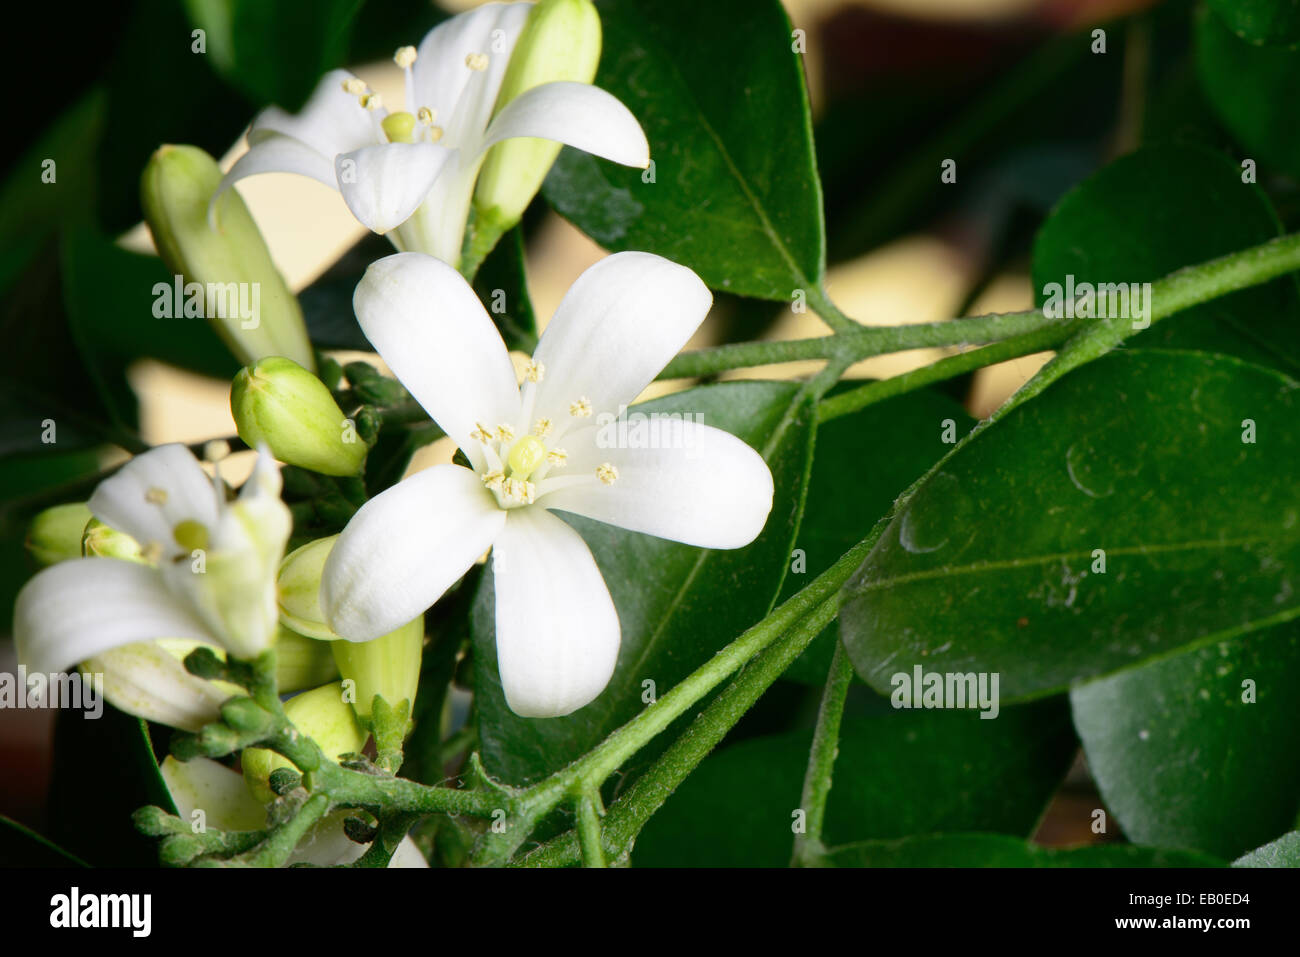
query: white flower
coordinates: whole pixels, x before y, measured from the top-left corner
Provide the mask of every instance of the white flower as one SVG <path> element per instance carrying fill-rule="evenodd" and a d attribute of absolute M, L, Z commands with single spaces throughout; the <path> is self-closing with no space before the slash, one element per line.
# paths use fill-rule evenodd
<path fill-rule="evenodd" d="M 489 147 L 503 140 L 522 136 L 557 141 L 626 165 L 645 167 L 649 163 L 648 143 L 636 119 L 615 97 L 587 83 L 547 82 L 518 96 L 492 117 L 509 58 L 530 11 L 532 3 L 489 3 L 445 21 L 426 35 L 419 48 L 404 47 L 393 57 L 406 73 L 406 111 L 390 113 L 362 81 L 344 70 L 333 70 L 322 79 L 302 111 L 295 116 L 273 106 L 256 116 L 248 136 L 250 148 L 224 178 L 216 195 L 244 176 L 276 171 L 304 174 L 338 189 L 357 220 L 379 234 L 389 234 L 397 249 L 422 251 L 457 265 L 476 178 Z"/>
<path fill-rule="evenodd" d="M 14 631 L 19 660 L 33 672 L 54 673 L 90 659 L 115 678 L 127 707 L 133 702 L 164 709 L 157 717 L 179 727 L 193 727 L 217 704 L 216 691 L 195 692 L 207 685 L 185 671 L 168 647 L 139 644 L 167 638 L 218 646 L 242 657 L 253 657 L 271 645 L 277 632 L 276 574 L 291 527 L 291 514 L 279 498 L 281 479 L 273 459 L 264 451 L 236 501 L 226 504 L 223 486 L 210 479 L 188 449 L 180 445 L 164 445 L 138 456 L 99 486 L 87 505 L 97 519 L 140 542 L 147 563 L 114 558 L 91 557 L 65 560 L 38 573 L 21 591 L 16 602 Z"/>
<path fill-rule="evenodd" d="M 402 253 L 374 262 L 357 288 L 353 304 L 364 332 L 401 382 L 463 451 L 474 468 L 440 464 L 406 479 L 364 505 L 345 528 L 326 564 L 322 582 L 322 604 L 335 632 L 352 640 L 372 640 L 424 612 L 490 547 L 494 548 L 497 655 L 507 702 L 517 714 L 536 717 L 565 715 L 597 697 L 613 673 L 620 641 L 619 620 L 602 576 L 581 536 L 549 510 L 564 510 L 636 531 L 712 549 L 746 546 L 761 531 L 771 507 L 773 480 L 764 460 L 737 437 L 694 421 L 671 422 L 672 448 L 602 448 L 599 415 L 631 402 L 690 337 L 710 308 L 712 294 L 691 270 L 654 255 L 627 251 L 608 257 L 586 271 L 570 289 L 544 332 L 521 390 L 503 341 L 467 282 L 445 263 L 417 253 Z"/>

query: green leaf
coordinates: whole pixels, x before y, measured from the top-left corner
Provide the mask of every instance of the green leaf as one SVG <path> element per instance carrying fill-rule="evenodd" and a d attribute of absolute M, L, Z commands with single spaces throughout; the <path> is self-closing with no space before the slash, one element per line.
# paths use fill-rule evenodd
<path fill-rule="evenodd" d="M 1203 146 L 1166 144 L 1146 148 L 1113 162 L 1067 194 L 1042 227 L 1034 247 L 1033 274 L 1038 305 L 1045 303 L 1048 283 L 1065 284 L 1070 275 L 1076 284 L 1152 282 L 1189 264 L 1202 262 L 1278 237 L 1281 227 L 1266 196 L 1257 186 L 1243 183 L 1240 165 Z M 1300 298 L 1294 278 L 1289 276 L 1200 305 L 1133 337 L 1133 346 L 1206 349 L 1280 367 L 1292 374 L 1300 370 Z"/>
<path fill-rule="evenodd" d="M 1292 105 L 1300 85 L 1300 48 L 1284 46 L 1256 46 L 1237 37 L 1221 19 L 1202 8 L 1197 15 L 1195 42 L 1197 70 L 1203 88 L 1220 121 L 1237 139 L 1245 151 L 1243 158 L 1253 158 L 1260 168 L 1261 180 L 1268 167 L 1273 167 L 1293 177 L 1300 176 L 1300 131 L 1292 120 Z"/>
<path fill-rule="evenodd" d="M 60 711 L 55 728 L 54 761 L 48 802 L 50 839 L 93 866 L 154 866 L 157 862 L 156 843 L 135 831 L 130 815 L 141 806 L 156 805 L 172 814 L 177 812 L 160 773 L 146 722 L 106 705 L 99 719 L 84 718 L 84 712 Z"/>
<path fill-rule="evenodd" d="M 1208 5 L 1230 31 L 1241 39 L 1254 44 L 1289 44 L 1300 40 L 1300 4 L 1292 0 L 1208 0 Z"/>
<path fill-rule="evenodd" d="M 605 47 L 595 83 L 618 97 L 638 117 L 650 143 L 655 178 L 565 148 L 543 186 L 547 202 L 596 241 L 612 250 L 637 249 L 656 253 L 693 268 L 710 287 L 755 297 L 789 301 L 793 290 L 818 287 L 824 267 L 822 196 L 816 171 L 808 104 L 800 61 L 793 52 L 790 22 L 778 0 L 661 0 L 653 4 L 615 0 L 600 5 Z"/>
<path fill-rule="evenodd" d="M 1294 623 L 1198 649 L 1076 687 L 1070 692 L 1075 724 L 1102 796 L 1129 839 L 1142 844 L 1191 848 L 1230 859 L 1293 827 L 1300 804 L 1300 704 L 1293 691 L 1300 682 L 1300 625 Z"/>
<path fill-rule="evenodd" d="M 221 76 L 258 104 L 274 103 L 291 112 L 298 111 L 323 73 L 342 64 L 346 54 L 353 22 L 365 0 L 279 0 L 269 3 L 264 0 L 185 0 L 184 5 L 192 25 L 205 31 L 206 53 Z"/>
<path fill-rule="evenodd" d="M 516 227 L 504 236 L 485 259 L 475 276 L 473 288 L 495 323 L 509 349 L 531 353 L 537 345 L 537 325 L 527 286 L 522 228 Z"/>
<path fill-rule="evenodd" d="M 0 864 L 6 867 L 41 868 L 66 867 L 86 867 L 85 863 L 20 823 L 0 814 Z"/>
<path fill-rule="evenodd" d="M 618 611 L 623 635 L 619 661 L 609 685 L 595 701 L 571 715 L 552 719 L 525 719 L 512 714 L 505 702 L 495 661 L 492 577 L 485 574 L 473 615 L 476 696 L 482 758 L 490 773 L 511 783 L 535 780 L 578 757 L 645 707 L 643 682 L 651 681 L 660 696 L 769 611 L 780 588 L 800 516 L 803 489 L 811 457 L 815 410 L 793 383 L 751 382 L 705 386 L 636 406 L 638 412 L 699 412 L 709 425 L 732 432 L 763 453 L 773 473 L 776 493 L 767 525 L 755 542 L 740 550 L 709 551 L 640 534 L 565 514 L 591 547 Z"/>
<path fill-rule="evenodd" d="M 1284 867 L 1291 868 L 1300 867 L 1300 831 L 1291 831 L 1274 841 L 1246 854 L 1231 863 L 1235 867 Z"/>
<path fill-rule="evenodd" d="M 1055 699 L 1007 709 L 992 721 L 966 711 L 895 711 L 876 698 L 873 716 L 845 717 L 827 810 L 825 840 L 832 845 L 867 839 L 895 838 L 922 832 L 982 830 L 1029 836 L 1068 767 L 1077 748 L 1063 700 Z M 792 851 L 792 813 L 798 808 L 812 734 L 808 730 L 741 741 L 706 759 L 672 795 L 639 835 L 632 857 L 637 866 L 786 866 Z"/>
<path fill-rule="evenodd" d="M 1117 844 L 1065 849 L 1045 848 L 1006 836 L 983 834 L 918 835 L 896 841 L 865 842 L 832 849 L 828 854 L 828 862 L 836 866 L 861 867 L 1003 867 L 1036 868 L 1081 867 L 1092 868 L 1117 867 L 1223 867 L 1221 860 L 1191 852 Z"/>
<path fill-rule="evenodd" d="M 942 462 L 893 520 L 846 590 L 840 633 L 859 674 L 882 694 L 891 688 L 891 676 L 922 664 L 927 671 L 999 673 L 1003 701 L 1062 690 L 1069 684 L 1193 646 L 1211 644 L 1300 615 L 1294 571 L 1300 561 L 1300 491 L 1291 469 L 1300 456 L 1300 392 L 1295 381 L 1262 367 L 1210 354 L 1136 350 L 1108 355 L 1065 377 Z M 1243 442 L 1245 419 L 1254 420 L 1255 443 Z"/>
<path fill-rule="evenodd" d="M 866 535 L 904 489 L 919 477 L 950 448 L 941 441 L 945 420 L 952 419 L 961 434 L 975 422 L 952 398 L 931 390 L 918 390 L 820 425 L 803 519 L 795 547 L 802 550 L 806 567 L 795 566 L 786 580 L 781 600 L 789 597 L 826 569 Z M 783 677 L 821 686 L 826 680 L 839 626 L 832 623 L 787 670 Z"/>

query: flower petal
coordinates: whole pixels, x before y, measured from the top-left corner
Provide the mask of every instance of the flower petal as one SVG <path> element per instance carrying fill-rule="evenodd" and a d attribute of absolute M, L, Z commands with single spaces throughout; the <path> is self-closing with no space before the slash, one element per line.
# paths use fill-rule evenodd
<path fill-rule="evenodd" d="M 456 270 L 442 261 L 420 253 L 401 253 L 378 260 L 368 268 L 354 295 L 354 309 L 364 333 L 401 382 L 445 432 L 458 443 L 477 468 L 482 465 L 482 451 L 470 436 L 479 421 L 492 428 L 502 423 L 517 424 L 520 417 L 519 393 L 513 368 L 503 340 L 470 286 Z"/>
<path fill-rule="evenodd" d="M 82 667 L 85 673 L 103 675 L 103 692 L 107 700 L 121 711 L 176 728 L 196 732 L 205 724 L 218 720 L 221 703 L 241 690 L 209 682 L 189 673 L 183 665 L 183 653 L 179 656 L 166 649 L 168 643 L 145 641 L 110 649 L 84 661 Z M 199 647 L 197 642 L 180 642 L 186 651 Z"/>
<path fill-rule="evenodd" d="M 505 515 L 475 473 L 456 465 L 437 465 L 404 480 L 365 504 L 352 518 L 333 547 L 322 574 L 321 602 L 333 630 L 348 640 L 366 641 L 388 634 L 427 610 L 490 546 L 505 522 Z"/>
<path fill-rule="evenodd" d="M 620 405 L 632 402 L 688 340 L 707 314 L 713 296 L 693 271 L 661 257 L 644 252 L 621 252 L 607 257 L 586 270 L 567 292 L 542 336 L 533 358 L 544 366 L 544 377 L 540 385 L 526 384 L 523 395 L 527 421 L 547 417 L 557 425 L 557 439 L 570 421 L 569 405 L 578 398 L 588 398 L 595 411 L 616 412 Z"/>
<path fill-rule="evenodd" d="M 181 819 L 191 823 L 194 810 L 203 810 L 206 827 L 229 831 L 259 830 L 266 827 L 266 808 L 254 799 L 249 791 L 242 774 L 216 761 L 200 757 L 182 763 L 169 755 L 158 767 Z"/>
<path fill-rule="evenodd" d="M 389 143 L 368 146 L 358 150 L 338 155 L 334 161 L 340 192 L 355 217 L 373 231 L 382 235 L 404 223 L 426 198 L 453 152 L 445 147 L 429 143 Z"/>
<path fill-rule="evenodd" d="M 619 422 L 584 429 L 565 438 L 567 461 L 558 477 L 546 479 L 538 490 L 537 505 L 565 510 L 620 527 L 704 548 L 736 548 L 749 544 L 763 529 L 772 505 L 773 479 L 765 460 L 745 442 L 730 433 L 692 421 L 666 417 L 661 419 L 631 418 L 620 427 Z M 613 464 L 618 478 L 608 485 L 595 476 L 598 465 Z M 656 447 L 618 447 L 653 443 Z"/>
<path fill-rule="evenodd" d="M 249 176 L 273 172 L 285 172 L 308 176 L 334 189 L 339 187 L 332 160 L 304 143 L 290 137 L 274 134 L 269 134 L 250 147 L 223 177 L 209 202 L 208 215 L 211 223 L 218 198 L 235 182 Z"/>
<path fill-rule="evenodd" d="M 280 134 L 301 142 L 328 160 L 339 154 L 356 150 L 365 145 L 380 142 L 376 126 L 388 112 L 382 109 L 371 111 L 361 105 L 358 96 L 345 92 L 344 84 L 356 78 L 346 70 L 336 69 L 324 74 L 299 114 L 292 114 L 273 106 L 262 111 L 254 120 L 248 136 L 250 148 L 262 142 L 272 134 Z"/>
<path fill-rule="evenodd" d="M 531 137 L 559 142 L 624 165 L 645 168 L 649 162 L 649 144 L 637 119 L 625 105 L 610 93 L 589 84 L 567 81 L 557 81 L 533 87 L 509 102 L 490 124 L 481 148 L 485 149 L 498 141 L 515 137 Z"/>
<path fill-rule="evenodd" d="M 55 673 L 108 650 L 136 642 L 164 638 L 181 638 L 210 643 L 214 640 L 196 616 L 170 594 L 156 568 L 123 560 L 100 558 L 70 559 L 39 572 L 20 592 L 15 607 L 14 632 L 19 660 L 32 672 Z"/>
<path fill-rule="evenodd" d="M 209 528 L 213 527 L 218 517 L 218 493 L 212 481 L 189 450 L 181 444 L 170 444 L 157 447 L 135 457 L 97 487 L 88 504 L 95 517 L 116 530 L 132 536 L 143 548 L 155 543 L 163 548 L 165 558 L 185 553 L 174 538 L 174 530 L 182 521 L 195 521 Z"/>
<path fill-rule="evenodd" d="M 500 675 L 508 706 L 523 717 L 558 717 L 572 712 L 594 700 L 606 686 L 617 662 L 621 628 L 610 594 L 588 547 L 579 535 L 562 520 L 538 508 L 528 507 L 511 510 L 493 551 L 496 615 L 496 648 Z"/>
<path fill-rule="evenodd" d="M 429 32 L 419 45 L 417 59 L 413 67 L 413 88 L 416 102 L 405 104 L 412 113 L 422 106 L 436 110 L 436 121 L 445 128 L 452 143 L 463 146 L 461 137 L 468 133 L 477 138 L 487 126 L 511 55 L 533 4 L 522 3 L 488 3 L 447 20 Z M 485 54 L 488 62 L 483 70 L 473 70 L 467 64 L 467 56 Z"/>
<path fill-rule="evenodd" d="M 408 835 L 400 841 L 387 866 L 391 868 L 428 868 L 429 864 L 412 838 Z"/>

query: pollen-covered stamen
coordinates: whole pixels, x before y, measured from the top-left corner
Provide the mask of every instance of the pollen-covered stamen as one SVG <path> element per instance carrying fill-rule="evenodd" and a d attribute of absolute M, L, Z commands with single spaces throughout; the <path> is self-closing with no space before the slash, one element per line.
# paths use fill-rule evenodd
<path fill-rule="evenodd" d="M 547 436 L 551 433 L 553 426 L 552 420 L 548 418 L 539 418 L 531 430 L 533 435 L 543 438 Z"/>
<path fill-rule="evenodd" d="M 156 487 L 150 487 L 145 494 L 145 499 L 147 503 L 160 506 L 165 505 L 168 499 L 167 493 L 164 489 Z"/>
<path fill-rule="evenodd" d="M 592 406 L 590 400 L 583 395 L 569 405 L 569 414 L 574 417 L 590 417 L 592 414 Z"/>
<path fill-rule="evenodd" d="M 388 114 L 381 122 L 381 127 L 390 142 L 395 143 L 413 143 L 416 124 L 416 119 L 414 115 L 405 111 Z"/>
<path fill-rule="evenodd" d="M 504 442 L 512 440 L 515 436 L 515 432 L 512 426 L 503 423 L 498 425 L 496 431 L 496 436 L 499 441 Z"/>
<path fill-rule="evenodd" d="M 475 71 L 482 71 L 486 69 L 489 63 L 489 57 L 483 53 L 471 53 L 466 56 L 465 63 L 468 68 Z"/>
<path fill-rule="evenodd" d="M 419 108 L 416 115 L 419 122 L 426 126 L 431 126 L 436 118 L 436 111 L 426 106 Z"/>
<path fill-rule="evenodd" d="M 483 444 L 487 444 L 493 441 L 493 436 L 490 430 L 480 423 L 476 423 L 475 428 L 470 434 L 470 438 Z"/>
<path fill-rule="evenodd" d="M 395 52 L 393 59 L 397 66 L 403 69 L 408 69 L 413 65 L 417 58 L 417 49 L 413 46 L 403 46 Z"/>
<path fill-rule="evenodd" d="M 487 472 L 482 478 L 483 484 L 490 490 L 501 493 L 505 479 L 504 471 L 498 469 Z"/>
<path fill-rule="evenodd" d="M 618 469 L 610 463 L 604 463 L 596 468 L 596 475 L 601 482 L 606 485 L 612 485 L 619 477 Z"/>
<path fill-rule="evenodd" d="M 563 466 L 567 461 L 567 453 L 564 449 L 556 448 L 547 453 L 546 460 L 548 464 L 555 466 Z"/>
<path fill-rule="evenodd" d="M 143 546 L 140 551 L 142 559 L 147 563 L 156 565 L 162 558 L 164 551 L 163 545 L 155 540 Z"/>
<path fill-rule="evenodd" d="M 526 380 L 535 383 L 542 381 L 545 373 L 545 368 L 544 364 L 539 363 L 534 360 L 530 359 L 524 367 L 524 376 Z"/>
<path fill-rule="evenodd" d="M 431 143 L 436 143 L 441 139 L 444 134 L 444 130 L 438 126 L 431 126 L 428 130 L 428 138 Z"/>
<path fill-rule="evenodd" d="M 176 525 L 173 529 L 173 537 L 180 546 L 188 551 L 207 548 L 209 541 L 209 533 L 207 528 L 201 523 L 194 520 L 184 520 Z"/>
<path fill-rule="evenodd" d="M 381 96 L 377 93 L 371 92 L 363 94 L 360 98 L 360 103 L 366 109 L 373 112 L 381 108 L 383 104 Z"/>
<path fill-rule="evenodd" d="M 363 81 L 356 77 L 350 77 L 342 83 L 342 89 L 351 96 L 360 97 L 366 92 L 366 85 Z"/>

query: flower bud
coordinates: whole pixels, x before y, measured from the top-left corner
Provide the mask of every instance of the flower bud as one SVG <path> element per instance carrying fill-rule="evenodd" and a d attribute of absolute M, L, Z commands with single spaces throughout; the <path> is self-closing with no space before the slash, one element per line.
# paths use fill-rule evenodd
<path fill-rule="evenodd" d="M 312 738 L 327 758 L 333 760 L 344 754 L 361 752 L 367 736 L 357 721 L 352 708 L 345 700 L 342 683 L 337 682 L 296 695 L 284 705 L 286 716 L 301 733 Z M 275 796 L 269 785 L 270 774 L 277 768 L 285 767 L 292 768 L 292 763 L 277 753 L 265 749 L 251 748 L 243 752 L 241 762 L 245 779 L 255 798 L 265 803 L 272 801 Z"/>
<path fill-rule="evenodd" d="M 287 628 L 311 639 L 332 640 L 340 638 L 327 624 L 320 602 L 320 587 L 323 568 L 338 535 L 312 541 L 296 549 L 284 558 L 279 569 L 277 589 L 281 623 Z"/>
<path fill-rule="evenodd" d="M 277 686 L 281 692 L 293 692 L 308 688 L 314 688 L 338 678 L 339 674 L 329 643 L 301 635 L 282 625 L 278 630 L 275 646 Z"/>
<path fill-rule="evenodd" d="M 243 694 L 243 689 L 227 682 L 206 680 L 190 673 L 182 663 L 189 653 L 202 646 L 197 642 L 179 639 L 159 639 L 128 644 L 107 650 L 81 663 L 79 667 L 84 676 L 103 675 L 103 697 L 119 710 L 158 723 L 196 733 L 218 717 L 222 703 L 232 696 Z"/>
<path fill-rule="evenodd" d="M 166 145 L 154 152 L 142 175 L 140 200 L 161 259 L 178 278 L 174 286 L 154 290 L 169 307 L 164 315 L 175 318 L 194 314 L 188 311 L 189 302 L 202 302 L 204 315 L 242 364 L 248 364 L 269 356 L 286 356 L 312 370 L 315 362 L 299 303 L 272 262 L 267 245 L 239 194 L 230 188 L 208 209 L 223 174 L 214 159 L 198 147 Z M 177 316 L 175 306 L 184 304 L 186 308 Z"/>
<path fill-rule="evenodd" d="M 82 553 L 82 539 L 87 525 L 94 517 L 85 503 L 73 503 L 48 508 L 36 515 L 29 526 L 25 542 L 26 548 L 38 564 L 45 567 L 66 559 L 80 557 Z"/>
<path fill-rule="evenodd" d="M 601 52 L 601 26 L 599 16 L 590 0 L 541 0 L 532 10 L 511 55 L 496 103 L 496 112 L 525 91 L 548 82 L 565 81 L 589 83 L 594 79 Z M 491 147 L 480 173 L 475 193 L 475 243 L 480 256 L 485 255 L 503 233 L 517 223 L 549 171 L 561 147 L 560 143 L 534 138 L 511 138 Z"/>
<path fill-rule="evenodd" d="M 358 436 L 354 424 L 345 417 L 325 385 L 309 371 L 290 359 L 274 357 L 264 359 L 240 371 L 234 379 L 231 392 L 231 410 L 241 439 L 253 447 L 264 441 L 275 457 L 286 463 L 329 475 L 348 476 L 357 474 L 363 466 L 368 450 L 366 443 Z"/>
<path fill-rule="evenodd" d="M 81 553 L 88 557 L 96 557 L 122 559 L 142 563 L 149 563 L 149 558 L 145 556 L 138 542 L 133 538 L 108 526 L 93 517 L 85 527 L 80 543 Z"/>
<path fill-rule="evenodd" d="M 370 717 L 376 694 L 396 710 L 404 702 L 413 709 L 419 679 L 424 633 L 424 619 L 420 616 L 386 635 L 367 642 L 335 641 L 331 645 L 342 679 L 354 681 L 355 698 L 354 707 L 359 718 L 366 722 Z"/>

